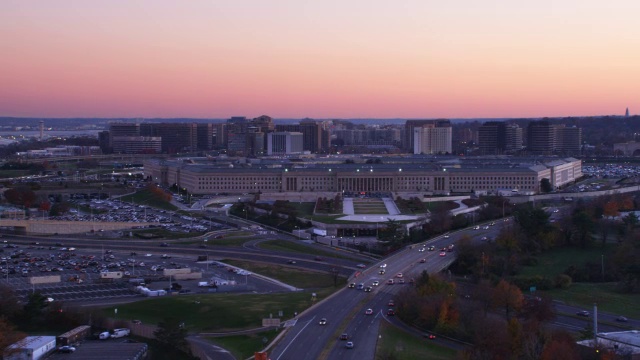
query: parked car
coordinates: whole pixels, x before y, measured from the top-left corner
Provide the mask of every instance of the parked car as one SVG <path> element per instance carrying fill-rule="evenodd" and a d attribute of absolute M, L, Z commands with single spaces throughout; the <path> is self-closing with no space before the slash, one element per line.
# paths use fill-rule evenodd
<path fill-rule="evenodd" d="M 67 345 L 63 346 L 62 345 L 59 349 L 58 347 L 58 352 L 65 353 L 73 353 L 76 349 L 75 347 Z"/>

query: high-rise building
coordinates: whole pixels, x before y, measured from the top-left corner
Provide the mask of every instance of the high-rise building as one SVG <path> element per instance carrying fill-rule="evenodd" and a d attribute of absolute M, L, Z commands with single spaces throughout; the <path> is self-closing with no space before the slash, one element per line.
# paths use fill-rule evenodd
<path fill-rule="evenodd" d="M 533 121 L 528 124 L 527 131 L 527 148 L 531 153 L 538 154 L 551 154 L 555 146 L 555 130 L 553 125 L 548 121 L 545 120 L 541 121 Z"/>
<path fill-rule="evenodd" d="M 516 152 L 522 150 L 523 146 L 523 130 L 519 125 L 515 124 L 506 124 L 506 146 L 505 151 L 509 153 Z"/>
<path fill-rule="evenodd" d="M 116 123 L 109 123 L 109 147 L 112 147 L 112 140 L 114 137 L 127 136 L 140 136 L 140 124 L 134 123 L 124 123 L 118 122 Z"/>
<path fill-rule="evenodd" d="M 629 109 L 627 106 L 625 113 L 625 117 L 629 117 Z"/>
<path fill-rule="evenodd" d="M 570 126 L 560 125 L 555 127 L 555 152 L 566 155 L 578 155 L 581 153 L 582 137 L 582 129 L 575 126 Z"/>
<path fill-rule="evenodd" d="M 118 136 L 113 138 L 113 153 L 130 154 L 151 154 L 160 153 L 162 148 L 162 138 L 158 137 L 128 136 Z"/>
<path fill-rule="evenodd" d="M 277 124 L 274 129 L 278 132 L 299 132 L 303 134 L 303 144 L 304 150 L 313 153 L 323 152 L 328 150 L 330 145 L 330 134 L 328 128 L 321 122 L 309 119 L 304 119 L 298 124 Z"/>
<path fill-rule="evenodd" d="M 414 127 L 414 136 L 413 143 L 414 145 L 413 154 L 448 154 L 452 152 L 452 127 L 438 127 L 433 124 L 426 124 L 421 127 Z"/>
<path fill-rule="evenodd" d="M 267 155 L 290 154 L 299 154 L 303 152 L 303 134 L 298 132 L 274 132 L 267 134 Z"/>
<path fill-rule="evenodd" d="M 162 137 L 162 152 L 167 153 L 192 152 L 197 150 L 197 123 L 144 123 L 140 125 L 140 135 L 147 137 Z"/>
<path fill-rule="evenodd" d="M 225 123 L 215 123 L 217 124 L 213 124 L 213 135 L 214 139 L 213 144 L 214 144 L 216 148 L 227 148 L 227 124 Z"/>
<path fill-rule="evenodd" d="M 507 127 L 505 123 L 500 121 L 492 121 L 490 122 L 486 122 L 478 128 L 478 132 L 479 148 L 482 155 L 496 155 L 501 154 L 507 149 L 507 133 L 506 129 Z"/>
<path fill-rule="evenodd" d="M 209 123 L 197 123 L 197 150 L 211 150 L 213 147 L 213 124 Z"/>
<path fill-rule="evenodd" d="M 414 144 L 415 134 L 414 129 L 422 127 L 426 125 L 431 126 L 437 128 L 449 128 L 448 132 L 451 134 L 451 124 L 449 120 L 440 119 L 442 120 L 407 120 L 405 124 L 404 135 L 403 140 L 403 147 L 406 151 L 410 152 L 414 152 L 415 148 Z M 449 138 L 449 142 L 451 142 L 451 135 Z"/>

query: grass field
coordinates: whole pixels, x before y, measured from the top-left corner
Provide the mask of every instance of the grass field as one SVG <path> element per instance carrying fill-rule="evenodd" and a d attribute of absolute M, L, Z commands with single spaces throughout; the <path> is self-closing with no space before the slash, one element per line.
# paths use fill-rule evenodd
<path fill-rule="evenodd" d="M 547 292 L 551 297 L 569 304 L 590 307 L 596 302 L 601 311 L 633 317 L 640 317 L 640 294 L 623 294 L 615 292 L 615 283 L 573 283 L 568 290 L 556 289 Z M 538 264 L 534 266 L 527 266 L 522 269 L 521 275 L 528 276 L 538 275 L 553 279 L 557 275 L 563 273 L 571 264 L 581 269 L 587 261 L 599 265 L 604 257 L 605 264 L 615 250 L 615 245 L 609 244 L 603 248 L 596 246 L 592 248 L 583 250 L 571 248 L 558 249 L 538 256 Z"/>
<path fill-rule="evenodd" d="M 341 256 L 337 254 L 332 252 L 324 251 L 319 247 L 313 247 L 288 241 L 282 240 L 272 240 L 259 243 L 257 246 L 262 249 L 269 250 L 308 254 L 317 255 L 326 257 L 341 258 L 352 258 L 345 253 L 345 256 Z"/>
<path fill-rule="evenodd" d="M 0 178 L 4 179 L 18 177 L 25 176 L 29 175 L 29 170 L 0 170 Z"/>
<path fill-rule="evenodd" d="M 615 283 L 573 283 L 569 289 L 565 290 L 558 289 L 547 292 L 553 299 L 562 301 L 570 305 L 578 305 L 587 308 L 591 308 L 595 302 L 598 306 L 599 311 L 609 313 L 622 315 L 633 318 L 640 318 L 640 294 L 623 294 L 615 292 Z"/>
<path fill-rule="evenodd" d="M 278 334 L 278 332 L 274 330 L 271 331 L 263 332 L 253 334 L 221 337 L 213 338 L 206 338 L 210 341 L 217 345 L 222 347 L 230 352 L 237 359 L 247 359 L 254 355 L 254 352 L 262 350 L 266 344 L 270 343 Z"/>
<path fill-rule="evenodd" d="M 290 318 L 294 312 L 300 312 L 313 304 L 310 292 L 287 292 L 285 293 L 257 294 L 209 294 L 182 296 L 167 296 L 108 307 L 103 309 L 105 315 L 113 317 L 114 307 L 118 309 L 117 319 L 140 319 L 145 323 L 156 324 L 167 316 L 175 317 L 183 321 L 190 332 L 223 332 L 261 327 L 262 318 L 267 318 L 272 314 L 276 316 L 282 310 L 285 318 Z M 334 291 L 333 287 L 315 292 L 319 301 Z"/>
<path fill-rule="evenodd" d="M 289 266 L 233 260 L 223 260 L 223 262 L 256 273 L 275 279 L 296 287 L 306 289 L 328 288 L 334 286 L 333 277 L 331 274 L 319 272 L 298 268 L 294 268 Z M 342 287 L 347 284 L 345 278 L 338 278 L 338 288 Z"/>
<path fill-rule="evenodd" d="M 377 344 L 376 353 L 376 359 L 389 359 L 388 355 L 393 355 L 393 359 L 398 360 L 420 360 L 424 359 L 437 360 L 443 360 L 456 359 L 457 351 L 438 345 L 430 340 L 413 336 L 383 321 L 380 327 L 380 339 Z"/>
<path fill-rule="evenodd" d="M 176 239 L 196 237 L 205 233 L 201 232 L 192 232 L 188 233 L 180 232 L 172 232 L 168 230 L 161 228 L 150 228 L 152 229 L 135 230 L 131 231 L 134 233 L 145 234 L 152 234 L 157 236 L 157 238 L 168 239 Z"/>
<path fill-rule="evenodd" d="M 573 248 L 564 248 L 551 251 L 538 256 L 538 264 L 535 266 L 524 266 L 520 275 L 529 276 L 539 275 L 552 278 L 559 274 L 563 273 L 569 266 L 573 265 L 581 269 L 586 262 L 590 262 L 600 264 L 604 254 L 605 262 L 616 248 L 610 244 L 604 248 L 596 247 L 584 250 Z"/>
<path fill-rule="evenodd" d="M 155 196 L 148 190 L 144 189 L 135 193 L 131 195 L 127 195 L 120 198 L 121 201 L 132 202 L 138 205 L 142 204 L 147 205 L 152 207 L 166 210 L 173 211 L 177 210 L 177 208 L 169 202 L 159 199 Z"/>

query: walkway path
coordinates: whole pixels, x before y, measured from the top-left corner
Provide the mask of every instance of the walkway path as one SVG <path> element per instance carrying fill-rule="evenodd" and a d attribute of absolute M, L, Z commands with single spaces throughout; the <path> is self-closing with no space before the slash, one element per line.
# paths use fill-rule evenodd
<path fill-rule="evenodd" d="M 388 198 L 382 198 L 383 201 L 386 207 L 387 211 L 390 215 L 398 215 L 401 213 L 400 212 L 397 206 L 393 200 L 394 199 Z"/>
<path fill-rule="evenodd" d="M 355 213 L 354 207 L 353 204 L 353 198 L 344 198 L 343 201 L 343 213 L 349 215 L 354 215 Z"/>

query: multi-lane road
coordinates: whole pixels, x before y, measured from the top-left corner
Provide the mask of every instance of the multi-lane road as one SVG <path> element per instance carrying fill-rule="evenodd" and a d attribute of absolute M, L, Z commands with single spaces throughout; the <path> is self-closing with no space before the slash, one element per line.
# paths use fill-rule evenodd
<path fill-rule="evenodd" d="M 416 278 L 424 269 L 429 273 L 438 272 L 447 267 L 455 258 L 455 252 L 446 252 L 442 257 L 440 249 L 455 243 L 462 235 L 468 235 L 480 242 L 482 237 L 495 238 L 502 227 L 509 222 L 496 221 L 495 226 L 482 226 L 477 230 L 473 228 L 429 240 L 426 245 L 435 247 L 435 251 L 419 251 L 423 244 L 408 247 L 359 273 L 352 281 L 373 287 L 371 292 L 346 287 L 320 303 L 306 311 L 297 319 L 289 323 L 287 330 L 269 351 L 271 360 L 328 359 L 374 359 L 379 333 L 380 322 L 387 320 L 388 303 L 406 284 L 398 284 L 398 273 L 402 273 L 404 279 Z M 573 314 L 582 309 L 560 304 L 553 304 L 558 315 L 552 325 L 572 331 L 582 330 L 592 318 L 579 318 Z M 615 324 L 615 315 L 599 314 L 599 331 L 620 331 L 622 327 L 640 325 L 634 319 L 624 324 Z M 349 341 L 353 342 L 353 350 L 346 347 L 346 341 L 338 339 L 343 332 L 349 335 Z M 327 325 L 318 324 L 321 318 L 327 318 Z M 373 309 L 373 315 L 365 315 L 366 309 Z M 386 284 L 390 278 L 394 280 L 394 285 Z M 375 280 L 380 282 L 379 286 L 371 286 Z M 381 264 L 386 272 L 380 275 Z M 427 259 L 423 264 L 420 259 Z"/>

